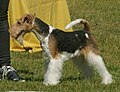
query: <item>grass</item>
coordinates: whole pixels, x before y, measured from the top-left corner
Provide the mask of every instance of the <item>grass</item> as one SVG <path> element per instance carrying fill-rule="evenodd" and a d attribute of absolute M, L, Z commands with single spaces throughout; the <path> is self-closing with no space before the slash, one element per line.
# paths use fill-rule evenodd
<path fill-rule="evenodd" d="M 116 82 L 110 85 L 105 85 L 101 84 L 101 79 L 96 72 L 95 75 L 91 81 L 87 81 L 82 79 L 82 77 L 81 72 L 80 72 L 74 67 L 70 61 L 66 62 L 65 62 L 64 66 L 62 79 L 60 84 L 55 86 L 46 86 L 42 84 L 44 72 L 43 69 L 44 62 L 42 58 L 41 52 L 33 53 L 31 54 L 27 52 L 11 52 L 11 60 L 14 61 L 18 61 L 16 62 L 12 62 L 12 64 L 18 71 L 20 75 L 24 77 L 27 81 L 23 83 L 4 80 L 3 79 L 0 83 L 0 90 L 3 91 L 7 91 L 11 90 L 18 91 L 31 91 L 52 92 L 119 92 L 120 88 L 120 68 L 119 70 L 120 62 L 120 13 L 120 0 L 71 0 L 67 0 L 68 2 L 71 17 L 71 21 L 72 20 L 79 18 L 84 18 L 89 21 L 90 25 L 91 31 L 95 36 L 98 42 L 101 52 L 101 53 L 104 58 L 106 66 L 111 74 L 113 75 L 113 78 Z M 80 28 L 79 24 L 78 26 L 75 26 L 76 29 Z"/>

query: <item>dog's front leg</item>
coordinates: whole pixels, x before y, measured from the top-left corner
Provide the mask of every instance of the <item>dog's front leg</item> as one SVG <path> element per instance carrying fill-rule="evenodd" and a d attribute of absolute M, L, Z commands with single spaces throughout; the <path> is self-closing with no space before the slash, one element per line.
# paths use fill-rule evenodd
<path fill-rule="evenodd" d="M 62 73 L 62 69 L 63 63 L 64 61 L 60 59 L 51 59 L 48 65 L 46 73 L 44 77 L 44 84 L 47 85 L 55 85 L 59 83 L 59 79 L 61 78 Z"/>
<path fill-rule="evenodd" d="M 44 67 L 46 73 L 48 66 L 48 65 L 50 61 L 50 60 L 46 53 L 44 51 L 42 54 L 43 59 L 45 62 L 44 63 Z"/>

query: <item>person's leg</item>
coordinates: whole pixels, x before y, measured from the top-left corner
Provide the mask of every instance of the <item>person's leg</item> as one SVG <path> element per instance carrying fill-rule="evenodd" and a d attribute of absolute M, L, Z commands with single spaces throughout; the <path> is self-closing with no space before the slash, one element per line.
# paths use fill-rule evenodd
<path fill-rule="evenodd" d="M 9 26 L 8 28 L 8 15 L 7 11 L 8 11 L 9 0 L 0 0 L 0 5 L 1 3 L 0 8 L 0 68 L 1 66 L 0 72 L 2 73 L 2 77 L 0 75 L 0 78 L 4 77 L 7 77 L 8 80 L 18 81 L 22 81 L 20 80 L 24 81 L 21 77 L 20 78 L 16 71 L 11 65 L 10 58 L 10 38 L 8 30 Z"/>
<path fill-rule="evenodd" d="M 10 49 L 9 51 L 10 46 L 10 42 L 9 39 L 10 41 L 9 37 L 8 28 L 8 23 L 7 12 L 8 8 L 9 0 L 0 0 L 0 5 L 1 3 L 0 8 L 0 66 L 7 65 L 11 64 L 10 63 Z"/>

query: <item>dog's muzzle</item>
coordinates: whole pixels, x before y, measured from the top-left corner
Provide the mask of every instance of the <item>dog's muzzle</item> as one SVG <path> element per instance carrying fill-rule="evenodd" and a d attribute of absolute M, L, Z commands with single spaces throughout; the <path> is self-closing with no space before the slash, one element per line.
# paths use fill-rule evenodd
<path fill-rule="evenodd" d="M 20 30 L 22 31 L 17 35 L 15 39 L 19 42 L 20 45 L 23 45 L 23 39 L 25 34 L 24 30 Z"/>

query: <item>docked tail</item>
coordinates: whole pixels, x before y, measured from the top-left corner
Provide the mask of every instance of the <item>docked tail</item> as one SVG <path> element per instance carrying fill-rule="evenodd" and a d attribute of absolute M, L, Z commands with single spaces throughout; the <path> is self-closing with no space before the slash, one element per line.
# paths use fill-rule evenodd
<path fill-rule="evenodd" d="M 84 25 L 84 29 L 88 31 L 89 31 L 89 23 L 84 19 L 77 19 L 73 21 L 68 24 L 65 28 L 65 29 L 69 29 L 73 26 L 79 23 L 85 24 Z"/>

